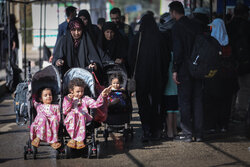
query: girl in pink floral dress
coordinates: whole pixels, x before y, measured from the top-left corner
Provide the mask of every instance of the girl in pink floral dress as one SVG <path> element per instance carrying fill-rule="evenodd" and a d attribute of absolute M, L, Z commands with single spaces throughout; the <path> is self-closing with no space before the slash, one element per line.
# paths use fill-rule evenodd
<path fill-rule="evenodd" d="M 49 88 L 44 88 L 39 91 L 38 95 L 40 102 L 35 102 L 37 101 L 33 100 L 34 106 L 37 112 L 37 116 L 36 116 L 34 121 L 31 126 L 30 131 L 31 140 L 32 140 L 31 144 L 36 147 L 39 147 L 40 141 L 44 141 L 51 144 L 51 145 L 54 149 L 58 149 L 61 145 L 58 141 L 58 132 L 60 117 L 60 112 L 59 105 L 55 104 L 52 104 L 53 97 L 52 96 L 52 90 Z"/>
<path fill-rule="evenodd" d="M 103 97 L 104 98 L 106 98 L 110 92 L 111 91 L 111 87 L 104 89 L 96 101 L 88 96 L 84 96 L 84 89 L 86 85 L 82 79 L 78 78 L 75 78 L 69 82 L 69 92 L 71 93 L 64 97 L 63 106 L 63 112 L 66 117 L 64 121 L 64 123 L 69 134 L 71 138 L 71 139 L 67 144 L 68 147 L 72 148 L 81 149 L 85 147 L 84 142 L 86 130 L 85 132 L 85 126 L 86 122 L 88 122 L 92 120 L 92 116 L 88 114 L 88 108 L 97 108 L 103 105 L 104 101 Z"/>

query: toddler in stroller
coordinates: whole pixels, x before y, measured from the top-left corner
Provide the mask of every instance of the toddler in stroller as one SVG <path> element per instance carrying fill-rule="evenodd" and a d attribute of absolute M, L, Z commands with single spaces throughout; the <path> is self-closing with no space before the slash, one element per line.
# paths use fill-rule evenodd
<path fill-rule="evenodd" d="M 37 112 L 37 114 L 35 118 L 33 123 L 31 124 L 30 131 L 31 140 L 32 140 L 31 144 L 35 147 L 39 147 L 40 141 L 41 140 L 51 144 L 51 145 L 54 149 L 58 149 L 61 145 L 62 144 L 58 142 L 58 133 L 60 118 L 60 108 L 58 104 L 52 104 L 53 97 L 52 94 L 52 89 L 50 88 L 41 88 L 38 93 L 38 98 L 40 102 L 37 102 L 34 98 L 33 100 L 33 104 Z"/>
<path fill-rule="evenodd" d="M 126 98 L 127 98 L 125 93 L 125 89 L 121 87 L 121 83 L 123 82 L 121 75 L 118 74 L 120 73 L 115 73 L 110 76 L 110 80 L 109 82 L 111 85 L 111 90 L 112 90 L 109 96 L 108 97 L 108 103 L 109 108 L 122 107 L 126 107 Z"/>
<path fill-rule="evenodd" d="M 127 141 L 130 133 L 131 137 L 133 137 L 133 129 L 130 125 L 130 121 L 132 117 L 132 106 L 131 99 L 128 93 L 128 91 L 126 91 L 127 79 L 127 75 L 125 70 L 120 65 L 114 64 L 109 64 L 104 67 L 105 78 L 104 76 L 106 83 L 106 85 L 111 85 L 112 89 L 108 99 L 109 106 L 108 107 L 108 115 L 107 119 L 104 123 L 104 136 L 106 143 L 110 132 L 114 132 L 123 133 L 123 134 L 125 141 Z"/>
<path fill-rule="evenodd" d="M 86 132 L 86 127 L 85 129 L 86 122 L 90 122 L 92 120 L 92 116 L 88 113 L 88 108 L 97 108 L 103 105 L 104 101 L 103 97 L 104 98 L 106 98 L 111 90 L 111 86 L 108 88 L 104 89 L 96 100 L 93 99 L 88 96 L 84 95 L 84 89 L 86 86 L 85 82 L 82 79 L 78 78 L 73 78 L 69 83 L 69 87 L 68 85 L 69 91 L 70 93 L 66 96 L 64 97 L 63 104 L 63 112 L 66 117 L 64 121 L 65 126 L 67 131 L 71 138 L 71 139 L 67 144 L 68 147 L 76 149 L 81 149 L 85 147 L 84 141 Z"/>
<path fill-rule="evenodd" d="M 30 132 L 29 139 L 24 147 L 24 159 L 27 159 L 27 155 L 32 154 L 34 159 L 36 159 L 37 149 L 42 141 L 49 143 L 55 149 L 61 148 L 61 143 L 58 131 L 60 130 L 59 125 L 61 121 L 60 105 L 57 104 L 60 100 L 61 82 L 59 74 L 55 67 L 51 65 L 35 73 L 33 77 L 31 77 L 30 66 L 29 67 L 29 72 L 28 89 L 26 97 L 27 97 L 27 102 L 28 114 L 29 118 Z"/>

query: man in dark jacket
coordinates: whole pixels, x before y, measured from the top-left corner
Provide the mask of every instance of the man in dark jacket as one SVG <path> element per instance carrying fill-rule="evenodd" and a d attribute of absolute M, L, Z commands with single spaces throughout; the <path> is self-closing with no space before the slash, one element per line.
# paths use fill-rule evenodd
<path fill-rule="evenodd" d="M 55 54 L 56 46 L 58 42 L 59 39 L 64 35 L 66 35 L 68 23 L 69 23 L 70 19 L 74 18 L 76 15 L 76 9 L 78 9 L 72 6 L 70 6 L 66 8 L 66 14 L 67 18 L 64 22 L 59 25 L 58 29 L 58 33 L 56 41 L 55 46 L 53 53 L 53 55 Z M 51 56 L 49 60 L 51 62 L 52 62 L 53 56 Z"/>
<path fill-rule="evenodd" d="M 19 47 L 18 32 L 16 26 L 15 27 L 16 22 L 16 18 L 14 14 L 10 14 L 10 47 L 11 51 L 10 55 L 12 55 L 12 57 L 11 59 L 13 64 L 17 64 L 17 54 Z M 6 61 L 7 61 L 8 47 L 8 26 L 7 24 L 4 28 L 3 35 L 2 46 L 3 52 L 1 56 L 2 56 L 2 63 Z"/>
<path fill-rule="evenodd" d="M 202 28 L 193 21 L 184 16 L 184 9 L 182 3 L 175 1 L 169 4 L 171 17 L 177 20 L 172 29 L 173 47 L 174 58 L 173 73 L 173 79 L 178 86 L 179 104 L 181 115 L 181 126 L 184 136 L 181 136 L 175 140 L 179 140 L 187 142 L 192 142 L 192 136 L 196 137 L 196 141 L 202 141 L 203 122 L 202 97 L 202 81 L 196 79 L 191 76 L 188 70 L 187 61 L 191 55 L 196 33 L 202 32 Z"/>
<path fill-rule="evenodd" d="M 57 41 L 58 41 L 60 37 L 66 34 L 67 30 L 68 23 L 70 20 L 72 18 L 76 16 L 76 8 L 72 6 L 70 6 L 66 8 L 66 14 L 67 18 L 64 22 L 60 24 L 58 30 Z"/>
<path fill-rule="evenodd" d="M 130 41 L 132 40 L 133 34 L 132 28 L 128 25 L 122 22 L 121 21 L 121 12 L 119 8 L 114 8 L 110 11 L 110 15 L 111 21 L 115 23 L 116 24 L 119 31 L 123 36 L 124 37 L 128 39 Z"/>

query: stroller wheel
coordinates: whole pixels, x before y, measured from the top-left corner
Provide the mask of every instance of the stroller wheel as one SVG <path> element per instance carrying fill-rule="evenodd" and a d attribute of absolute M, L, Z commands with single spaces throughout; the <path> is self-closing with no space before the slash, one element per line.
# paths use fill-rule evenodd
<path fill-rule="evenodd" d="M 96 149 L 97 147 L 96 154 L 97 159 L 101 158 L 100 157 L 100 151 L 101 151 L 100 147 L 100 143 L 99 142 L 95 143 L 97 144 Z"/>
<path fill-rule="evenodd" d="M 33 159 L 36 159 L 37 149 L 37 148 L 32 145 L 31 148 L 32 149 Z"/>
<path fill-rule="evenodd" d="M 27 146 L 24 146 L 24 160 L 27 160 L 27 155 L 28 151 L 27 150 Z"/>
<path fill-rule="evenodd" d="M 88 146 L 88 154 L 87 158 L 90 159 L 92 154 L 92 145 L 90 143 Z"/>
<path fill-rule="evenodd" d="M 68 159 L 71 157 L 71 148 L 70 148 L 67 146 L 65 146 L 65 158 Z"/>

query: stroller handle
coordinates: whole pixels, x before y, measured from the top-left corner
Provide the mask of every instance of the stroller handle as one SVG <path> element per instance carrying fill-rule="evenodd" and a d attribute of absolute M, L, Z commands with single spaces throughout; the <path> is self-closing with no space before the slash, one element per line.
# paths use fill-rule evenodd
<path fill-rule="evenodd" d="M 94 72 L 94 67 L 91 67 L 89 68 L 91 73 Z M 96 63 L 92 60 L 90 60 L 90 65 L 94 65 Z"/>
<path fill-rule="evenodd" d="M 32 77 L 31 72 L 31 61 L 28 61 L 28 80 L 31 80 Z"/>

